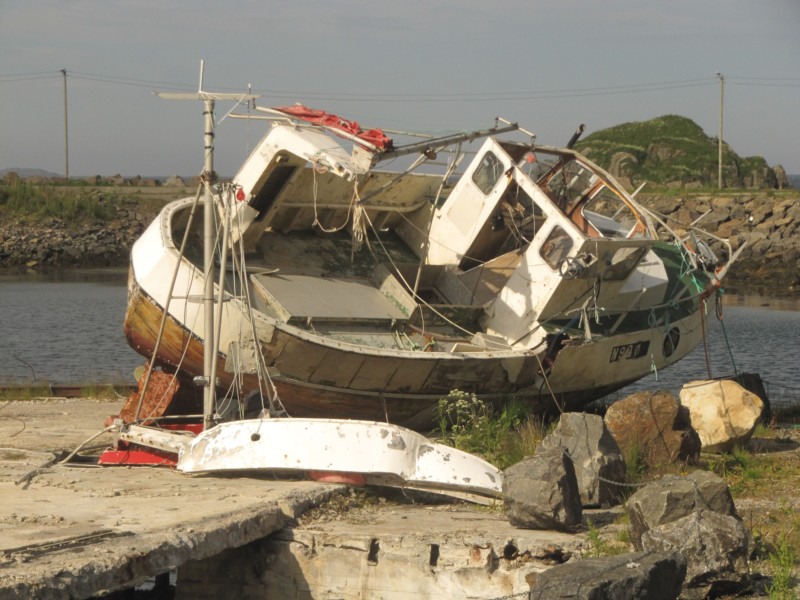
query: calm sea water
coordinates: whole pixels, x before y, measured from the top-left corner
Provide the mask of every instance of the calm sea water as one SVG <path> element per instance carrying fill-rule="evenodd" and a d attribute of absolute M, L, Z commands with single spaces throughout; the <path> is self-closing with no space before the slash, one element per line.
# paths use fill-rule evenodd
<path fill-rule="evenodd" d="M 730 298 L 723 308 L 721 321 L 711 309 L 707 321 L 707 353 L 702 343 L 681 361 L 670 367 L 642 379 L 623 390 L 621 394 L 642 390 L 668 389 L 676 394 L 687 381 L 709 378 L 709 370 L 712 377 L 728 376 L 737 373 L 756 373 L 761 376 L 773 405 L 777 407 L 783 405 L 800 406 L 800 312 L 794 304 L 792 310 L 776 308 L 782 304 L 767 300 L 762 301 L 769 306 L 745 306 L 729 305 L 728 301 L 736 302 L 736 298 Z"/>
<path fill-rule="evenodd" d="M 0 385 L 37 382 L 58 383 L 134 383 L 133 370 L 145 361 L 127 345 L 122 330 L 126 301 L 127 272 L 123 270 L 66 270 L 45 274 L 29 274 L 17 276 L 0 276 Z"/>
<path fill-rule="evenodd" d="M 145 361 L 127 345 L 121 331 L 126 303 L 126 272 L 122 270 L 70 270 L 51 273 L 0 277 L 0 385 L 26 383 L 36 380 L 53 383 L 133 383 L 133 370 Z M 708 366 L 702 344 L 679 363 L 633 384 L 626 391 L 664 388 L 677 392 L 686 381 L 707 378 L 709 365 L 714 377 L 734 374 L 734 367 L 740 372 L 759 373 L 767 384 L 773 402 L 800 404 L 800 310 L 779 310 L 780 303 L 764 300 L 769 306 L 725 306 L 721 322 L 713 314 L 708 317 Z"/>

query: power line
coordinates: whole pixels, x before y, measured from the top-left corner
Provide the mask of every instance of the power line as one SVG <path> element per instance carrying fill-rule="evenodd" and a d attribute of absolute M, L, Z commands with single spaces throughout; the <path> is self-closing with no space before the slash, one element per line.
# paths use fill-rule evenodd
<path fill-rule="evenodd" d="M 0 84 L 2 83 L 24 81 L 42 80 L 47 79 L 57 78 L 61 76 L 59 72 L 55 72 L 45 75 L 31 74 L 0 76 Z"/>
<path fill-rule="evenodd" d="M 381 103 L 398 102 L 427 103 L 479 103 L 505 101 L 525 101 L 636 94 L 715 85 L 715 78 L 692 79 L 598 87 L 513 91 L 416 94 L 399 93 L 351 92 L 325 92 L 305 90 L 256 90 L 261 94 L 269 98 L 290 100 L 305 98 L 310 100 L 351 101 L 364 101 Z M 195 90 L 194 84 L 189 84 L 97 74 L 70 70 L 67 74 L 75 79 L 113 85 L 129 86 L 151 89 L 158 87 L 182 90 Z M 732 85 L 739 87 L 800 87 L 800 79 L 793 78 L 731 77 L 725 79 Z M 62 76 L 60 71 L 0 75 L 0 84 L 56 78 Z M 222 91 L 240 91 L 242 88 L 218 87 Z"/>
<path fill-rule="evenodd" d="M 69 71 L 69 74 L 74 78 L 118 85 L 123 85 L 152 88 L 153 87 L 163 87 L 163 86 L 188 90 L 195 90 L 196 87 L 189 84 L 179 84 L 172 82 L 155 81 L 115 76 L 109 76 L 86 73 L 78 71 Z"/>

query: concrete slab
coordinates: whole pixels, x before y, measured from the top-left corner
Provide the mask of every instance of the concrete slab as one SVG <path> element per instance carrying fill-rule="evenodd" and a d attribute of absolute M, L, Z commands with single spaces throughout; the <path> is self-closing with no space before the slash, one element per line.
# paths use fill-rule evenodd
<path fill-rule="evenodd" d="M 464 505 L 432 506 L 387 503 L 361 508 L 347 504 L 347 487 L 253 476 L 192 476 L 167 468 L 58 465 L 45 469 L 26 485 L 14 483 L 61 449 L 71 450 L 99 431 L 106 416 L 119 412 L 123 402 L 101 402 L 73 399 L 0 403 L 0 598 L 77 599 L 126 588 L 179 566 L 177 598 L 251 597 L 256 598 L 310 593 L 319 598 L 343 598 L 370 579 L 384 590 L 383 598 L 401 598 L 410 578 L 421 597 L 491 597 L 528 590 L 530 574 L 552 564 L 553 553 L 579 552 L 586 536 L 511 528 L 502 510 L 489 511 Z M 329 507 L 311 510 L 333 497 L 341 499 Z M 92 443 L 111 444 L 114 438 L 107 434 Z"/>
<path fill-rule="evenodd" d="M 125 588 L 191 560 L 196 560 L 268 536 L 308 509 L 340 491 L 339 487 L 304 481 L 280 481 L 258 477 L 193 477 L 167 468 L 72 466 L 58 465 L 47 469 L 26 485 L 15 484 L 23 475 L 52 456 L 51 451 L 72 448 L 101 429 L 104 417 L 119 410 L 121 403 L 62 400 L 12 402 L 0 408 L 0 598 L 37 598 L 44 599 L 85 598 L 104 590 Z"/>

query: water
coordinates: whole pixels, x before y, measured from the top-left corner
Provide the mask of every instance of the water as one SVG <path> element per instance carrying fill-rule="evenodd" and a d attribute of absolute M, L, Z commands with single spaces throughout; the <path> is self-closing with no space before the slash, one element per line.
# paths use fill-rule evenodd
<path fill-rule="evenodd" d="M 129 347 L 122 333 L 122 327 L 126 305 L 126 288 L 127 274 L 125 270 L 66 270 L 44 274 L 29 274 L 13 276 L 0 276 L 0 385 L 30 383 L 34 381 L 44 383 L 134 383 L 133 370 L 145 361 Z"/>
<path fill-rule="evenodd" d="M 133 370 L 145 361 L 127 345 L 122 333 L 122 326 L 126 304 L 126 272 L 122 270 L 70 270 L 43 274 L 0 276 L 0 384 L 32 383 L 34 374 L 37 381 L 52 383 L 133 383 Z M 777 310 L 774 306 L 785 306 L 773 300 L 762 300 L 771 307 L 764 307 L 747 299 L 751 305 L 725 306 L 721 322 L 711 313 L 708 319 L 708 354 L 712 376 L 733 375 L 735 364 L 737 371 L 759 373 L 767 385 L 773 404 L 785 402 L 800 407 L 800 313 L 797 303 L 785 305 L 795 310 Z M 676 393 L 685 382 L 709 377 L 702 344 L 676 365 L 653 374 L 625 389 L 622 393 L 646 389 L 668 389 Z M 730 297 L 728 302 L 744 304 L 746 299 Z"/>
<path fill-rule="evenodd" d="M 615 397 L 642 390 L 668 389 L 676 394 L 687 381 L 709 379 L 709 367 L 712 377 L 728 376 L 737 373 L 759 373 L 774 407 L 800 405 L 800 311 L 753 305 L 748 306 L 724 306 L 720 321 L 711 309 L 707 321 L 707 336 L 708 360 L 702 343 L 681 361 L 670 367 L 640 380 L 614 395 Z M 780 307 L 780 303 L 764 301 Z"/>

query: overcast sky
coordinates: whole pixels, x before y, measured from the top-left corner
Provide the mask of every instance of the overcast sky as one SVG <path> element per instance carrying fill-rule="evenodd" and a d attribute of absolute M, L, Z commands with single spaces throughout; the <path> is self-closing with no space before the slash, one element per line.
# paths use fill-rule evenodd
<path fill-rule="evenodd" d="M 205 89 L 238 93 L 251 84 L 264 107 L 302 102 L 356 120 L 363 126 L 428 131 L 450 131 L 490 126 L 498 114 L 536 132 L 540 143 L 563 145 L 579 123 L 587 123 L 587 133 L 618 124 L 673 113 L 691 118 L 713 137 L 718 133 L 720 83 L 715 72 L 725 75 L 724 138 L 741 155 L 763 155 L 770 165 L 782 164 L 789 173 L 800 174 L 800 2 L 796 0 L 419 0 L 229 0 L 225 2 L 202 0 L 0 0 L 0 168 L 26 167 L 65 172 L 63 79 L 60 69 L 67 70 L 70 175 L 192 175 L 202 169 L 202 104 L 158 99 L 151 91 L 196 91 L 200 58 L 205 60 Z M 216 166 L 221 175 L 231 176 L 266 129 L 263 123 L 227 119 L 217 129 Z M 216 115 L 220 120 L 232 106 L 219 102 Z"/>

